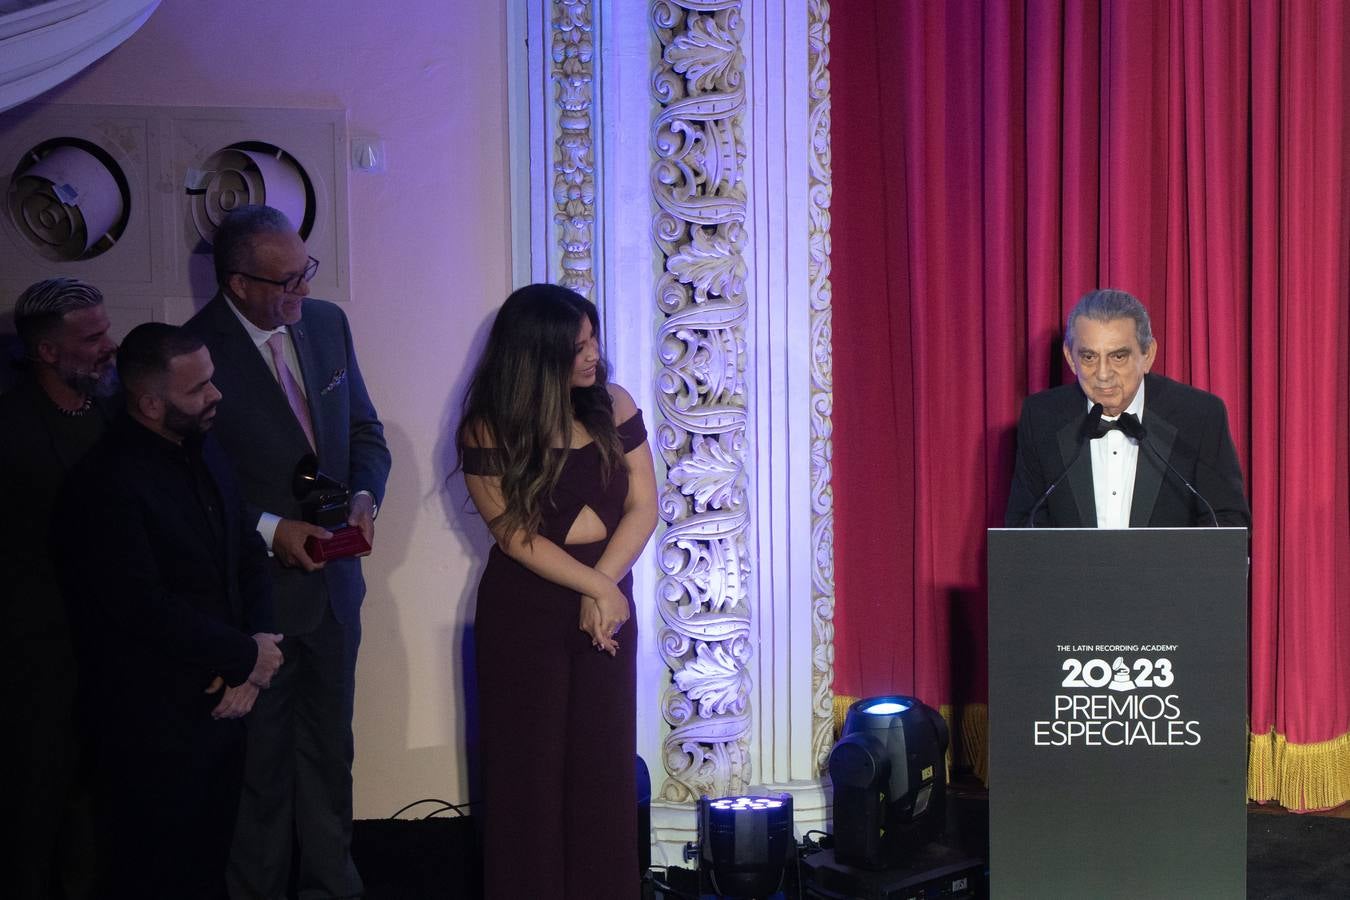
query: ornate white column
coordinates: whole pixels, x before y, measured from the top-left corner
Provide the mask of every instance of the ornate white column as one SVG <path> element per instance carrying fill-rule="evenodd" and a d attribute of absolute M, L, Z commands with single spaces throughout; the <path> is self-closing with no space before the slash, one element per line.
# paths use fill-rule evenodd
<path fill-rule="evenodd" d="M 681 802 L 745 791 L 751 779 L 750 738 L 751 577 L 748 419 L 750 394 L 746 328 L 748 314 L 745 145 L 742 136 L 746 113 L 744 23 L 737 0 L 660 0 L 652 5 L 652 20 L 662 52 L 652 83 L 661 107 L 652 129 L 654 152 L 650 190 L 658 208 L 651 227 L 665 269 L 657 281 L 655 302 L 659 312 L 657 398 L 660 414 L 655 443 L 668 470 L 659 508 L 668 528 L 658 530 L 658 562 L 663 573 L 655 600 L 661 617 L 660 650 L 672 676 L 660 704 L 670 730 L 664 739 L 662 801 Z"/>
<path fill-rule="evenodd" d="M 834 575 L 832 480 L 832 366 L 830 205 L 832 196 L 831 113 L 829 66 L 829 0 L 807 0 L 809 80 L 808 103 L 809 172 L 807 205 L 809 262 L 811 421 L 812 591 L 813 653 L 812 662 L 813 726 L 812 746 L 818 766 L 823 770 L 833 745 Z"/>
<path fill-rule="evenodd" d="M 659 105 L 652 129 L 653 236 L 661 267 L 656 286 L 659 426 L 657 446 L 667 467 L 657 559 L 662 573 L 655 601 L 661 615 L 660 652 L 671 673 L 660 702 L 669 730 L 663 744 L 666 778 L 652 812 L 658 845 L 667 855 L 693 835 L 692 801 L 700 794 L 790 791 L 800 830 L 823 827 L 828 813 L 819 768 L 831 744 L 833 576 L 829 457 L 828 102 L 826 5 L 795 0 L 655 0 L 651 15 L 661 54 L 651 80 Z"/>
<path fill-rule="evenodd" d="M 800 0 L 752 0 L 748 5 L 749 154 L 752 303 L 749 351 L 753 358 L 752 374 L 754 567 L 753 616 L 757 648 L 752 673 L 755 730 L 751 742 L 757 783 L 769 792 L 790 791 L 799 828 L 823 828 L 828 814 L 819 768 L 832 743 L 831 713 L 833 574 L 829 482 L 829 391 L 828 270 L 819 268 L 819 250 L 827 246 L 828 134 L 819 132 L 823 112 L 811 89 L 828 89 L 819 41 L 813 53 L 811 6 Z M 816 38 L 824 39 L 823 20 L 816 19 Z"/>
<path fill-rule="evenodd" d="M 545 281 L 562 284 L 597 302 L 595 273 L 600 270 L 599 251 L 595 237 L 598 103 L 596 94 L 595 5 L 591 0 L 536 0 L 508 6 L 508 60 L 513 79 L 509 86 L 512 138 L 512 187 L 514 218 L 514 283 Z"/>

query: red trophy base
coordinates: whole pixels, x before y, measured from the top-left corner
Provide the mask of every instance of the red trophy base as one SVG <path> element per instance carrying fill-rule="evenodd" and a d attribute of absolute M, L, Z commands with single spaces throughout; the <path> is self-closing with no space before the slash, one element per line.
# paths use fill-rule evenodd
<path fill-rule="evenodd" d="M 330 529 L 333 537 L 324 541 L 312 536 L 305 541 L 305 550 L 313 561 L 320 562 L 359 555 L 370 552 L 371 548 L 358 526 L 345 526 L 337 529 Z"/>

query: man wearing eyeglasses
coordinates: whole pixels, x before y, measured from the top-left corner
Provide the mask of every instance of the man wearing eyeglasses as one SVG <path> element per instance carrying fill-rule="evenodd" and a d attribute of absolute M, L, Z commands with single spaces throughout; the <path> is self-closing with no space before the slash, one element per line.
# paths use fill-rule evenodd
<path fill-rule="evenodd" d="M 309 297 L 309 283 L 320 266 L 284 214 L 269 207 L 247 205 L 228 214 L 212 238 L 218 294 L 184 326 L 204 340 L 216 365 L 215 381 L 225 398 L 217 412 L 215 431 L 237 470 L 259 532 L 273 554 L 277 630 L 285 635 L 281 648 L 287 661 L 253 710 L 248 730 L 245 782 L 227 876 L 232 898 L 285 898 L 294 856 L 304 897 L 356 897 L 364 890 L 350 855 L 352 734 L 354 679 L 364 584 L 358 558 L 315 561 L 304 547 L 309 537 L 328 538 L 330 532 L 304 521 L 291 485 L 298 460 L 316 453 L 320 471 L 349 485 L 353 493 L 349 521 L 374 546 L 374 521 L 390 468 L 390 454 L 359 369 L 347 320 L 339 306 Z"/>

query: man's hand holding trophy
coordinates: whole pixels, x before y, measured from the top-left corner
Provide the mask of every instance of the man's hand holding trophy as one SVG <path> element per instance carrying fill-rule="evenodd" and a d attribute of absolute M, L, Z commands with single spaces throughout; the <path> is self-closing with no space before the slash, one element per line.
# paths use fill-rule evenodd
<path fill-rule="evenodd" d="M 302 515 L 305 521 L 323 528 L 332 533 L 332 537 L 327 540 L 312 536 L 305 541 L 305 551 L 316 562 L 370 553 L 371 546 L 361 528 L 348 524 L 351 510 L 351 493 L 347 485 L 319 471 L 317 456 L 308 453 L 297 464 L 293 478 L 292 487 L 295 496 L 301 503 Z"/>

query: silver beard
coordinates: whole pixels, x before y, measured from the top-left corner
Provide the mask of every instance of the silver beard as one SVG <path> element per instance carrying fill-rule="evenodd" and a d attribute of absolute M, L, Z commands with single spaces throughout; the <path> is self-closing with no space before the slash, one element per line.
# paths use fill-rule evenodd
<path fill-rule="evenodd" d="M 120 389 L 120 383 L 115 366 L 109 365 L 101 375 L 89 372 L 69 371 L 62 373 L 62 381 L 73 390 L 85 395 L 100 398 L 106 398 L 115 395 Z"/>

